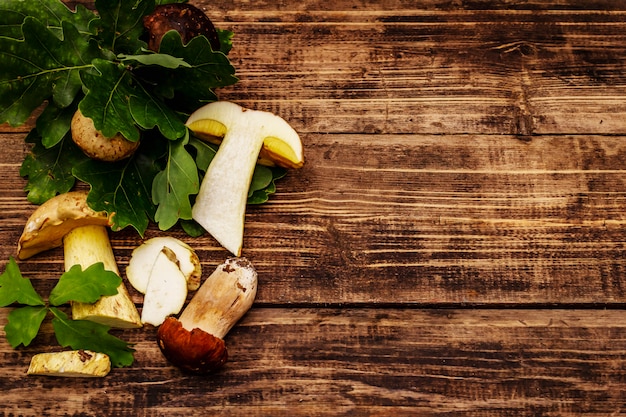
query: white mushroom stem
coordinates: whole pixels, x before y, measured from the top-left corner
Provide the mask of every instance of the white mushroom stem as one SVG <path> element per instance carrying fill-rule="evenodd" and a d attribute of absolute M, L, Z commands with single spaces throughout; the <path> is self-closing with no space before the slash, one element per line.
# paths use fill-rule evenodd
<path fill-rule="evenodd" d="M 246 258 L 230 258 L 218 267 L 206 280 L 194 295 L 179 317 L 179 321 L 186 330 L 191 331 L 196 328 L 200 329 L 218 338 L 222 339 L 251 307 L 256 296 L 257 290 L 257 273 L 252 264 Z"/>
<path fill-rule="evenodd" d="M 240 256 L 242 248 L 246 204 L 251 181 L 260 151 L 266 138 L 293 138 L 299 140 L 297 133 L 285 120 L 274 114 L 262 111 L 249 110 L 231 102 L 219 101 L 206 105 L 192 114 L 187 122 L 188 126 L 199 120 L 210 120 L 222 124 L 225 130 L 225 134 L 218 150 L 207 170 L 192 210 L 192 217 L 223 246 L 236 256 Z"/>
<path fill-rule="evenodd" d="M 65 266 L 66 272 L 74 265 L 80 265 L 83 270 L 96 263 L 100 262 L 104 263 L 104 268 L 119 275 L 119 271 L 105 226 L 97 225 L 87 225 L 74 228 L 63 239 Z M 85 319 L 101 323 L 112 327 L 123 328 L 137 328 L 142 326 L 140 316 L 124 284 L 120 283 L 117 294 L 110 296 L 105 296 L 95 303 L 91 304 L 83 303 L 72 303 L 72 316 L 74 320 Z"/>

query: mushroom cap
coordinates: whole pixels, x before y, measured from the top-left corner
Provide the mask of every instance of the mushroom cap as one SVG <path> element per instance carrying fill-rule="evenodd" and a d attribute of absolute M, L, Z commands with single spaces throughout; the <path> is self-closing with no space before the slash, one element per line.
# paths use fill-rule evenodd
<path fill-rule="evenodd" d="M 93 120 L 83 115 L 80 110 L 77 110 L 72 119 L 71 126 L 71 137 L 75 144 L 89 157 L 93 159 L 108 162 L 113 162 L 122 160 L 132 155 L 140 145 L 139 141 L 131 141 L 127 139 L 122 135 L 118 134 L 110 138 L 105 136 L 95 128 Z"/>
<path fill-rule="evenodd" d="M 218 34 L 213 24 L 207 15 L 200 9 L 190 4 L 184 3 L 170 3 L 156 6 L 154 10 L 150 15 L 144 16 L 143 21 L 144 28 L 149 32 L 148 48 L 153 51 L 158 52 L 160 47 L 161 37 L 170 30 L 175 30 L 179 33 L 184 44 L 186 44 L 193 38 L 200 35 L 204 35 L 208 40 L 213 51 L 219 51 L 221 46 Z"/>
<path fill-rule="evenodd" d="M 189 331 L 183 327 L 179 320 L 173 317 L 168 317 L 159 327 L 157 334 L 158 344 L 163 354 L 168 361 L 174 365 L 185 371 L 197 374 L 206 374 L 221 368 L 227 361 L 228 355 L 225 343 L 222 339 L 214 336 L 198 328 Z"/>
<path fill-rule="evenodd" d="M 96 212 L 87 205 L 87 191 L 80 191 L 73 191 L 58 195 L 50 199 L 38 207 L 31 215 L 27 221 L 18 243 L 17 255 L 18 259 L 24 260 L 39 253 L 62 245 L 64 236 L 76 227 L 91 225 L 111 226 L 111 216 L 104 212 Z"/>

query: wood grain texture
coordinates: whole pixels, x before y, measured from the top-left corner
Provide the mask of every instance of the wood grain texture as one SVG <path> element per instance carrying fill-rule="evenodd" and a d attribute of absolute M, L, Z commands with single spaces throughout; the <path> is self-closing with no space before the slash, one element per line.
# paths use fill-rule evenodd
<path fill-rule="evenodd" d="M 247 208 L 244 253 L 259 270 L 259 291 L 254 308 L 227 338 L 232 361 L 212 379 L 186 376 L 167 364 L 155 345 L 153 328 L 124 332 L 137 349 L 136 363 L 101 380 L 65 380 L 24 376 L 32 354 L 57 348 L 49 328 L 29 348 L 11 349 L 0 329 L 0 387 L 4 393 L 0 416 L 131 416 L 236 415 L 307 416 L 340 415 L 604 416 L 625 414 L 626 328 L 623 308 L 626 304 L 626 105 L 626 3 L 606 0 L 510 1 L 402 0 L 217 1 L 193 0 L 222 28 L 235 31 L 235 46 L 230 55 L 241 82 L 218 92 L 220 98 L 282 115 L 302 134 L 307 164 L 278 183 L 278 192 L 267 204 Z M 10 152 L 0 152 L 0 266 L 13 254 L 24 223 L 34 207 L 26 201 L 18 168 L 29 149 L 23 140 L 35 118 L 22 127 L 0 126 L 0 139 Z M 19 264 L 41 293 L 48 293 L 63 270 L 62 252 L 59 248 Z M 190 243 L 198 251 L 207 274 L 228 255 L 210 236 L 192 239 L 177 228 L 169 233 Z M 140 239 L 132 230 L 110 234 L 121 272 Z M 0 309 L 0 323 L 3 327 L 10 309 Z M 131 289 L 132 297 L 141 308 L 142 297 Z M 162 233 L 150 226 L 146 239 Z M 93 8 L 93 1 L 68 2 Z"/>
<path fill-rule="evenodd" d="M 608 415 L 624 411 L 620 404 L 626 392 L 623 370 L 626 365 L 626 332 L 622 312 L 611 311 L 595 312 L 568 310 L 423 310 L 373 309 L 261 309 L 252 310 L 227 338 L 231 359 L 223 370 L 209 378 L 190 377 L 168 366 L 162 358 L 149 330 L 135 331 L 131 339 L 137 343 L 137 363 L 133 368 L 113 370 L 107 378 L 95 380 L 41 378 L 24 376 L 30 357 L 38 348 L 15 351 L 0 343 L 3 372 L 0 381 L 4 400 L 0 416 L 39 416 L 40 410 L 47 409 L 47 415 L 132 416 L 235 415 L 257 416 L 397 415 L 455 415 L 466 416 L 537 415 L 554 416 L 571 414 Z"/>

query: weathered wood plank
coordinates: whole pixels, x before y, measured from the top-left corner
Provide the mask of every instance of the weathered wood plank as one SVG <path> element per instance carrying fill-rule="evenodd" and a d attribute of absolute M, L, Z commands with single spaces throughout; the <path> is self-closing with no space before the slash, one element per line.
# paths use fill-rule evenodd
<path fill-rule="evenodd" d="M 443 17 L 437 10 L 327 11 L 302 22 L 300 12 L 287 10 L 247 12 L 245 8 L 229 14 L 223 25 L 237 32 L 236 45 L 231 54 L 241 77 L 240 84 L 223 92 L 221 97 L 241 102 L 252 107 L 266 107 L 287 114 L 300 131 L 338 133 L 468 133 L 511 134 L 598 133 L 621 134 L 625 132 L 624 117 L 625 78 L 622 70 L 626 45 L 621 25 L 623 12 L 575 11 L 568 12 L 503 10 L 481 11 L 453 10 Z M 281 88 L 280 92 L 266 81 L 268 73 Z"/>
<path fill-rule="evenodd" d="M 244 252 L 262 272 L 258 300 L 263 303 L 495 304 L 550 304 L 554 303 L 619 304 L 626 302 L 626 290 L 621 279 L 626 268 L 623 228 L 626 221 L 626 143 L 623 137 L 581 136 L 538 137 L 528 142 L 509 136 L 336 135 L 304 135 L 307 163 L 302 170 L 293 172 L 278 184 L 280 190 L 266 205 L 248 208 Z M 2 260 L 15 253 L 16 241 L 33 206 L 25 204 L 17 171 L 21 157 L 20 153 L 0 154 L 0 217 L 3 233 Z M 55 278 L 63 270 L 60 250 L 22 263 L 33 279 Z M 208 270 L 228 255 L 210 236 L 190 240 L 178 229 L 173 234 L 190 242 L 201 254 Z M 123 267 L 140 239 L 132 230 L 111 235 L 120 263 Z M 4 136 L 10 146 L 19 147 L 20 134 Z M 147 237 L 160 233 L 151 228 Z"/>
<path fill-rule="evenodd" d="M 545 10 L 537 5 L 524 5 L 532 10 L 505 8 L 497 2 L 469 2 L 454 8 L 444 2 L 431 2 L 419 7 L 393 2 L 373 8 L 357 6 L 352 2 L 337 2 L 330 9 L 324 4 L 285 7 L 216 5 L 198 1 L 213 17 L 219 27 L 231 29 L 237 34 L 231 57 L 241 79 L 238 85 L 221 91 L 221 97 L 252 107 L 276 111 L 288 117 L 299 131 L 331 133 L 470 133 L 531 135 L 536 134 L 626 134 L 626 76 L 622 70 L 626 53 L 626 39 L 622 25 L 625 15 L 621 10 L 606 11 L 606 3 L 600 2 L 586 10 L 567 10 L 567 3 L 562 3 L 563 10 Z"/>
<path fill-rule="evenodd" d="M 79 415 L 153 416 L 214 415 L 244 415 L 303 416 L 395 414 L 408 416 L 423 412 L 435 415 L 606 415 L 624 410 L 619 408 L 626 391 L 623 371 L 626 364 L 626 322 L 622 311 L 463 310 L 275 309 L 254 308 L 226 338 L 232 358 L 223 371 L 209 378 L 188 377 L 167 365 L 148 331 L 126 332 L 136 344 L 136 365 L 130 368 L 116 369 L 105 379 L 96 380 L 25 377 L 24 373 L 32 353 L 53 348 L 46 345 L 53 335 L 43 336 L 31 347 L 14 351 L 4 341 L 0 342 L 0 365 L 4 370 L 0 378 L 3 400 L 2 416 Z M 6 310 L 1 310 L 0 321 L 6 320 Z"/>
<path fill-rule="evenodd" d="M 290 2 L 197 0 L 220 27 L 235 30 L 235 49 L 230 53 L 242 82 L 219 92 L 220 97 L 281 114 L 302 133 L 308 164 L 281 181 L 271 203 L 248 209 L 245 249 L 261 274 L 256 306 L 227 338 L 232 360 L 223 371 L 209 379 L 185 376 L 164 362 L 149 328 L 122 333 L 137 347 L 137 364 L 100 380 L 65 380 L 24 376 L 31 354 L 55 348 L 49 325 L 31 347 L 12 350 L 0 329 L 0 388 L 4 393 L 0 416 L 81 415 L 151 416 L 230 415 L 314 416 L 319 415 L 607 415 L 624 413 L 626 329 L 622 307 L 625 302 L 626 141 L 625 3 L 606 0 L 496 2 L 487 0 L 367 1 L 351 0 Z M 2 143 L 12 152 L 0 152 L 0 271 L 6 262 L 33 207 L 25 201 L 19 167 L 27 148 L 22 141 L 33 121 L 22 127 L 0 126 Z M 22 270 L 44 294 L 63 270 L 61 249 L 21 263 Z M 177 229 L 171 234 L 189 241 L 198 250 L 208 271 L 228 254 L 209 237 L 189 240 Z M 122 271 L 139 238 L 128 230 L 111 236 Z M 5 324 L 10 309 L 2 308 L 0 323 Z M 146 237 L 161 233 L 152 227 Z M 611 310 L 581 308 L 610 306 Z"/>

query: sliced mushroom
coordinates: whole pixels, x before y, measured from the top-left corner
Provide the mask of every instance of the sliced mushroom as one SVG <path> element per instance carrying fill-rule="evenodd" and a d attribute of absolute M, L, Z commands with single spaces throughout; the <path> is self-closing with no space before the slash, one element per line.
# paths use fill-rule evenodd
<path fill-rule="evenodd" d="M 161 325 L 167 316 L 178 314 L 182 308 L 187 298 L 187 281 L 185 276 L 178 265 L 178 261 L 174 252 L 167 247 L 163 247 L 157 256 L 155 261 L 151 269 L 148 273 L 149 279 L 146 288 L 141 317 L 143 323 L 155 326 Z"/>
<path fill-rule="evenodd" d="M 109 374 L 111 367 L 111 362 L 109 356 L 103 353 L 96 352 L 85 350 L 73 350 L 71 351 L 65 351 L 42 353 L 34 355 L 31 360 L 27 373 L 29 375 L 55 376 L 68 377 L 103 377 Z"/>
<path fill-rule="evenodd" d="M 272 113 L 246 109 L 234 103 L 223 101 L 219 101 L 205 105 L 192 114 L 186 123 L 192 131 L 211 134 L 215 131 L 223 132 L 223 139 L 204 177 L 192 211 L 192 217 L 223 246 L 236 256 L 240 256 L 243 244 L 244 222 L 248 192 L 255 166 L 264 143 L 270 143 L 274 149 L 280 149 L 284 154 L 288 149 L 294 166 L 303 164 L 302 144 L 296 131 L 283 119 Z"/>
<path fill-rule="evenodd" d="M 110 218 L 106 213 L 93 211 L 87 204 L 87 191 L 74 191 L 55 196 L 37 208 L 30 217 L 19 240 L 17 257 L 23 260 L 31 257 L 43 251 L 64 245 L 65 271 L 76 265 L 81 265 L 83 270 L 100 261 L 104 264 L 104 268 L 119 275 L 119 271 L 110 242 L 107 228 L 110 224 Z M 103 297 L 94 304 L 80 303 L 72 303 L 72 315 L 74 319 L 87 319 L 114 327 L 129 328 L 142 327 L 140 316 L 123 282 L 118 287 L 118 294 Z"/>
<path fill-rule="evenodd" d="M 178 239 L 171 236 L 159 236 L 147 240 L 133 250 L 132 254 L 126 269 L 126 276 L 130 284 L 138 291 L 145 294 L 152 269 L 157 257 L 165 246 L 175 254 L 177 264 L 187 281 L 187 287 L 188 291 L 193 291 L 197 290 L 200 284 L 201 276 L 201 264 L 197 254 L 189 245 Z"/>

